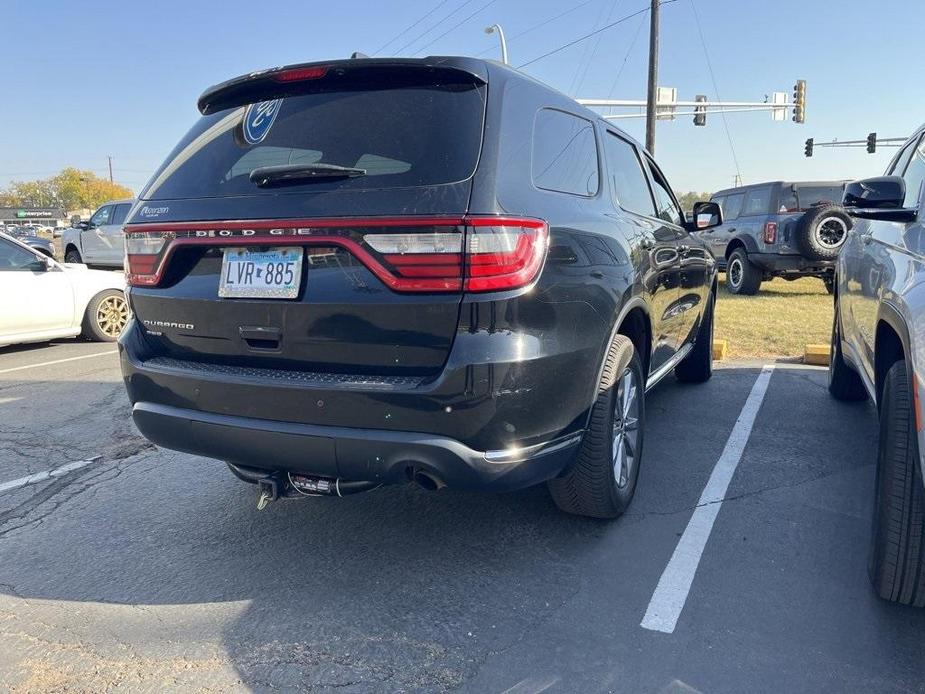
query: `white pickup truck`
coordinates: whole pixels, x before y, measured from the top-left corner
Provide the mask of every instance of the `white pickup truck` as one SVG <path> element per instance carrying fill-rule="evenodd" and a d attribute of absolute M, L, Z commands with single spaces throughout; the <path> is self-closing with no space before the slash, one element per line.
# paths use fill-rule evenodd
<path fill-rule="evenodd" d="M 82 222 L 77 226 L 66 229 L 62 235 L 62 245 L 65 263 L 82 263 L 92 266 L 122 268 L 124 260 L 124 238 L 122 227 L 128 213 L 135 201 L 131 199 L 107 201 L 93 214 L 88 222 Z"/>

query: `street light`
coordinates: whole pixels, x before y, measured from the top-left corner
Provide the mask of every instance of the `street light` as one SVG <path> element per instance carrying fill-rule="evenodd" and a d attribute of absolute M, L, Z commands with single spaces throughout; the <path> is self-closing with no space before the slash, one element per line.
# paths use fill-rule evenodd
<path fill-rule="evenodd" d="M 491 34 L 497 31 L 500 39 L 502 62 L 507 65 L 508 64 L 508 56 L 506 43 L 504 33 L 502 27 L 498 24 L 494 24 L 485 28 L 485 34 Z"/>

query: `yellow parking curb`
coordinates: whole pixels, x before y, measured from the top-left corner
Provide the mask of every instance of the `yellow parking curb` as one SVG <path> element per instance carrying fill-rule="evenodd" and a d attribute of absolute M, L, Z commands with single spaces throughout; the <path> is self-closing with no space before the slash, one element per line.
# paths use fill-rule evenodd
<path fill-rule="evenodd" d="M 827 344 L 811 344 L 805 346 L 804 359 L 804 363 L 807 364 L 826 366 L 829 364 L 830 356 L 830 346 Z"/>
<path fill-rule="evenodd" d="M 714 339 L 712 349 L 714 360 L 723 360 L 727 357 L 728 351 L 728 340 Z"/>

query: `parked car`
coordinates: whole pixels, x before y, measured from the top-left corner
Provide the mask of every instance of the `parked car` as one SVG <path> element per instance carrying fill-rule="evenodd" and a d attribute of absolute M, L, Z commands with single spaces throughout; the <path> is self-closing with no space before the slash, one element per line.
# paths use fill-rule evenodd
<path fill-rule="evenodd" d="M 843 203 L 856 222 L 839 256 L 828 390 L 841 400 L 863 400 L 870 397 L 877 405 L 880 420 L 877 477 L 869 567 L 870 578 L 878 594 L 885 599 L 925 607 L 925 456 L 923 395 L 925 358 L 925 225 L 925 125 L 899 151 L 883 177 L 862 180 L 848 185 Z"/>
<path fill-rule="evenodd" d="M 133 199 L 111 201 L 104 204 L 93 214 L 88 222 L 79 222 L 77 226 L 65 229 L 62 235 L 62 243 L 65 261 L 69 263 L 84 263 L 92 266 L 116 268 L 123 268 L 125 250 L 122 227 L 134 201 Z"/>
<path fill-rule="evenodd" d="M 6 227 L 6 234 L 11 237 L 15 238 L 38 251 L 49 257 L 54 258 L 55 251 L 53 242 L 49 239 L 34 235 L 33 230 L 27 227 Z"/>
<path fill-rule="evenodd" d="M 844 181 L 788 182 L 774 181 L 718 191 L 711 199 L 723 209 L 723 225 L 699 232 L 719 262 L 720 269 L 726 271 L 726 288 L 733 294 L 753 295 L 758 292 L 763 281 L 775 277 L 792 280 L 807 276 L 820 277 L 830 292 L 835 259 L 851 225 L 851 218 L 839 207 L 844 189 Z"/>
<path fill-rule="evenodd" d="M 62 265 L 46 255 L 7 235 L 0 233 L 0 297 L 18 297 L 22 299 L 0 301 L 0 346 L 82 335 L 87 338 L 99 341 L 115 341 L 126 324 L 128 313 L 124 295 L 124 277 L 118 273 L 88 269 L 85 265 Z"/>
<path fill-rule="evenodd" d="M 202 116 L 151 179 L 125 227 L 132 319 L 120 343 L 122 369 L 139 431 L 159 445 L 226 461 L 238 477 L 259 484 L 261 504 L 282 494 L 345 494 L 410 480 L 425 488 L 514 489 L 548 481 L 555 502 L 566 512 L 612 518 L 625 510 L 633 497 L 643 448 L 645 391 L 673 371 L 681 381 L 699 382 L 710 378 L 716 264 L 683 215 L 663 174 L 651 157 L 622 131 L 566 96 L 504 65 L 470 58 L 352 60 L 298 65 L 253 73 L 208 89 L 198 101 Z M 720 223 L 719 207 L 707 202 L 697 208 L 701 225 Z"/>

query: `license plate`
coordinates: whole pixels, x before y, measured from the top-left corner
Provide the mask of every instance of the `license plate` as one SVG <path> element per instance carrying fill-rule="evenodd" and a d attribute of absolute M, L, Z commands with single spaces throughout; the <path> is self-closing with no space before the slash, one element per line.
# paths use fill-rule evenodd
<path fill-rule="evenodd" d="M 225 298 L 255 298 L 288 299 L 296 298 L 300 288 L 303 253 L 302 247 L 282 247 L 264 251 L 258 251 L 241 248 L 224 248 L 219 291 L 219 296 Z"/>

